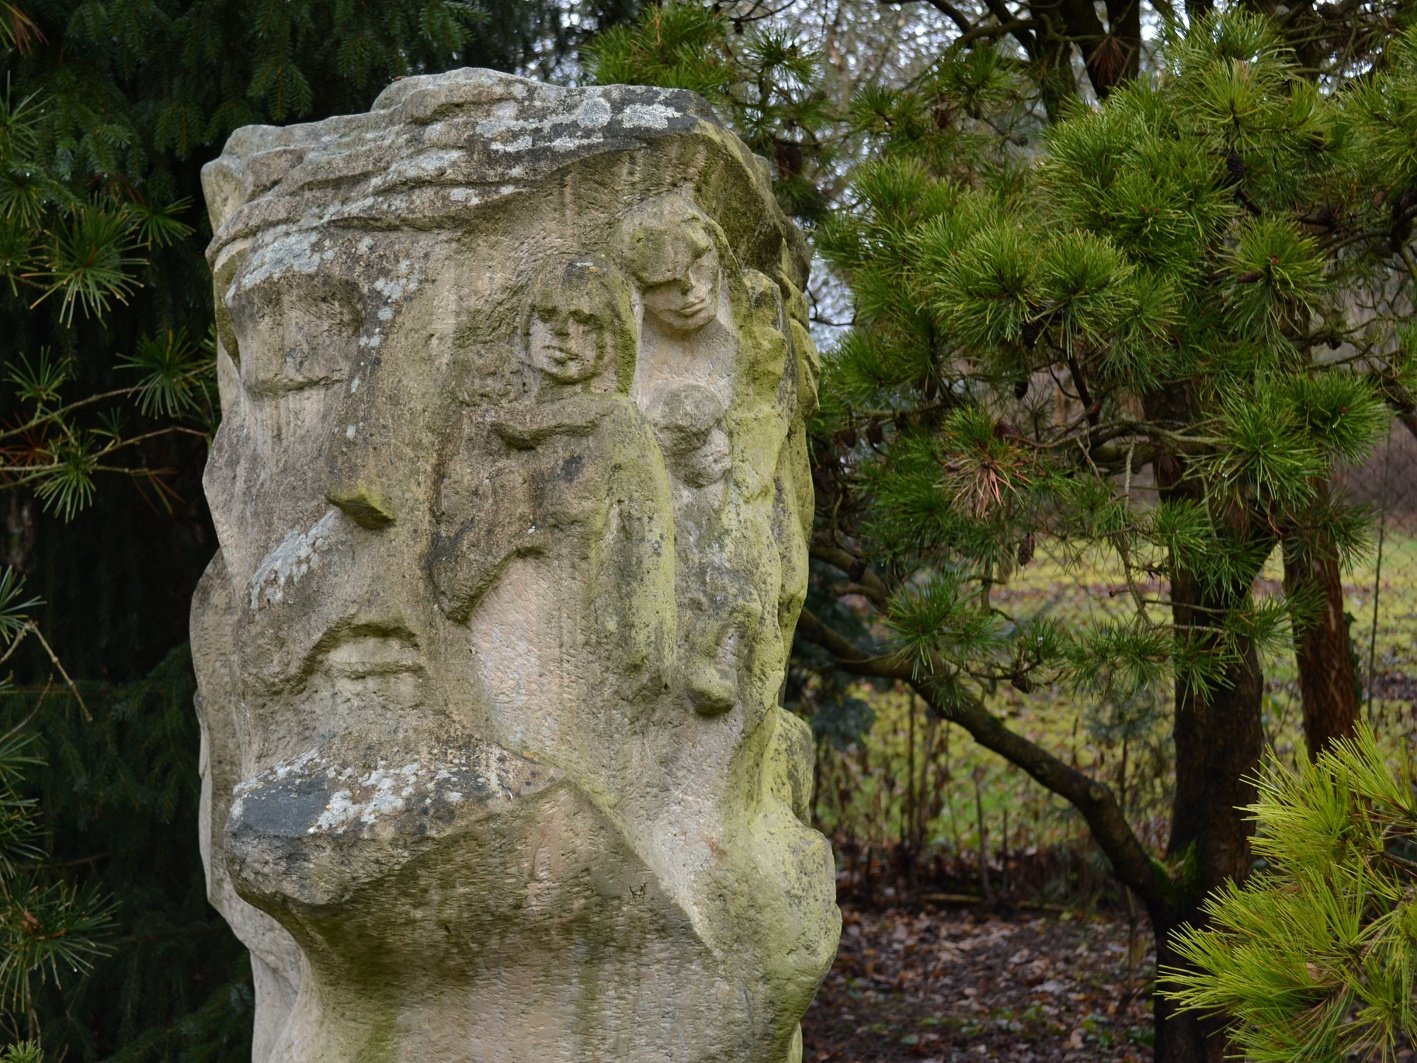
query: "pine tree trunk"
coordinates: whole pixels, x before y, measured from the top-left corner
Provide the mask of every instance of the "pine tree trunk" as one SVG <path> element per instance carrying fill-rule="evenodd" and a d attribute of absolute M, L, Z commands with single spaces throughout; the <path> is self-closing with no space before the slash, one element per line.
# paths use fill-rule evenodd
<path fill-rule="evenodd" d="M 1201 924 L 1200 905 L 1208 893 L 1228 880 L 1243 881 L 1251 870 L 1251 825 L 1241 809 L 1257 798 L 1252 778 L 1264 750 L 1261 717 L 1263 680 L 1253 640 L 1231 636 L 1236 659 L 1216 681 L 1203 688 L 1184 675 L 1177 676 L 1172 723 L 1176 782 L 1167 857 L 1177 870 L 1175 886 L 1166 904 L 1152 905 L 1152 919 L 1157 941 L 1158 966 L 1185 967 L 1170 947 L 1169 934 L 1183 923 Z M 1245 604 L 1263 562 L 1263 552 L 1251 549 L 1269 530 L 1255 525 L 1238 506 L 1225 521 L 1238 553 L 1250 556 L 1252 569 L 1234 573 L 1230 583 L 1203 582 L 1173 562 L 1170 583 L 1172 616 L 1178 632 L 1188 632 L 1202 652 L 1220 642 L 1219 628 L 1228 612 Z M 1155 1004 L 1156 1063 L 1221 1063 L 1228 1043 L 1216 1023 L 1190 1012 L 1178 1013 L 1173 1004 L 1158 997 Z M 1199 501 L 1197 485 L 1184 476 L 1184 457 L 1167 455 L 1154 463 L 1161 499 Z M 1151 419 L 1189 420 L 1189 396 L 1175 391 L 1151 397 L 1146 412 Z"/>
<path fill-rule="evenodd" d="M 1226 682 L 1204 692 L 1185 680 L 1177 683 L 1173 736 L 1176 759 L 1176 787 L 1167 857 L 1183 868 L 1175 895 L 1165 912 L 1153 915 L 1159 967 L 1183 965 L 1170 946 L 1169 933 L 1183 923 L 1202 923 L 1200 905 L 1208 893 L 1228 880 L 1242 881 L 1251 870 L 1250 827 L 1241 808 L 1255 801 L 1256 791 L 1250 779 L 1262 753 L 1261 703 L 1262 677 L 1254 647 L 1250 644 L 1240 662 L 1228 670 Z M 1158 996 L 1154 1005 L 1156 1024 L 1156 1063 L 1221 1063 L 1227 1046 L 1219 1024 L 1191 1013 L 1177 1013 L 1174 1004 Z M 1196 623 L 1195 606 L 1205 604 L 1189 580 L 1177 580 L 1171 591 L 1177 624 Z"/>
<path fill-rule="evenodd" d="M 1193 1013 L 1179 1013 L 1177 1004 L 1159 993 L 1153 995 L 1153 1006 L 1155 1037 L 1154 1063 L 1222 1063 L 1227 1045 L 1221 1025 L 1213 1019 L 1199 1017 Z M 1158 968 L 1182 966 L 1182 962 L 1170 945 L 1170 933 L 1186 920 L 1180 918 L 1173 923 L 1153 921 Z"/>
<path fill-rule="evenodd" d="M 1284 541 L 1284 581 L 1286 596 L 1314 592 L 1322 605 L 1313 625 L 1295 635 L 1295 647 L 1306 743 L 1311 759 L 1336 739 L 1352 736 L 1357 726 L 1360 704 L 1358 679 L 1344 609 L 1342 581 L 1336 556 L 1301 556 L 1294 542 Z"/>
<path fill-rule="evenodd" d="M 1190 859 L 1200 895 L 1230 879 L 1241 880 L 1247 875 L 1251 864 L 1250 837 L 1253 829 L 1241 807 L 1254 802 L 1257 792 L 1251 777 L 1261 758 L 1263 743 L 1260 711 L 1262 682 L 1255 649 L 1250 643 L 1241 662 L 1230 668 L 1221 683 L 1203 691 L 1184 678 L 1177 683 L 1173 738 L 1176 760 L 1176 782 L 1168 856 L 1172 860 Z M 1173 585 L 1173 604 L 1179 625 L 1196 621 L 1189 608 L 1174 603 L 1176 589 Z"/>

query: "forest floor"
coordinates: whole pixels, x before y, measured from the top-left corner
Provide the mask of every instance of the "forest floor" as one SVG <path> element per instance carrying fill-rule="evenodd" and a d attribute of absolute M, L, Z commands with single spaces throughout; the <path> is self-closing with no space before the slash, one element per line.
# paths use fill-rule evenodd
<path fill-rule="evenodd" d="M 1152 1060 L 1150 982 L 1154 972 L 1149 925 L 1141 917 L 1132 929 L 1125 917 L 1070 912 L 945 906 L 868 910 L 843 906 L 844 924 L 839 956 L 804 1020 L 804 1063 L 975 1063 L 986 1060 L 1008 1063 L 1137 1063 Z"/>

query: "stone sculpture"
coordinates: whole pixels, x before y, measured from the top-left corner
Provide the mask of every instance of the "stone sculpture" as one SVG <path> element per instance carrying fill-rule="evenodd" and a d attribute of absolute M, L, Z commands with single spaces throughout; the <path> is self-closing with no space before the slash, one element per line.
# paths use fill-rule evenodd
<path fill-rule="evenodd" d="M 817 359 L 804 323 L 805 243 L 775 206 L 763 168 L 691 93 L 637 88 L 560 89 L 490 72 L 465 70 L 397 82 L 366 113 L 290 128 L 242 128 L 203 173 L 211 219 L 223 418 L 204 481 L 221 545 L 193 604 L 193 640 L 203 732 L 203 847 L 211 899 L 251 950 L 257 990 L 255 1060 L 336 1063 L 377 1061 L 790 1063 L 801 1057 L 799 1020 L 834 953 L 839 925 L 830 848 L 807 824 L 811 737 L 778 703 L 788 648 L 805 589 L 811 505 L 803 422 L 815 402 Z"/>

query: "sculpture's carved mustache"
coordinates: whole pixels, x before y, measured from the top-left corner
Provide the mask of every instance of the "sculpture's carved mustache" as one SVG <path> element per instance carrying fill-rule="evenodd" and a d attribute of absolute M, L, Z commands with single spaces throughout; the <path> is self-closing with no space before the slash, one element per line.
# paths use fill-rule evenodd
<path fill-rule="evenodd" d="M 316 643 L 305 657 L 301 671 L 307 674 L 324 672 L 334 677 L 359 678 L 372 675 L 383 675 L 424 670 L 424 663 L 416 637 L 408 627 L 399 622 L 365 622 L 343 622 L 326 632 Z"/>

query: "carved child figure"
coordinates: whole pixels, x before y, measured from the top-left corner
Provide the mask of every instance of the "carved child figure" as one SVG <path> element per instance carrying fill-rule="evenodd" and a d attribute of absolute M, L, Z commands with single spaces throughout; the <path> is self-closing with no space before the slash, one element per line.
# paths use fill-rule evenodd
<path fill-rule="evenodd" d="M 702 715 L 716 715 L 732 709 L 737 699 L 739 650 L 757 607 L 749 585 L 727 565 L 721 516 L 725 500 L 725 478 L 731 467 L 731 449 L 724 423 L 726 406 L 714 391 L 694 382 L 663 386 L 651 398 L 648 412 L 676 483 L 675 506 L 680 541 L 681 675 L 688 701 Z"/>
<path fill-rule="evenodd" d="M 582 256 L 562 260 L 543 271 L 531 289 L 526 329 L 527 360 L 542 376 L 543 399 L 563 398 L 575 393 L 628 390 L 628 372 L 633 370 L 636 340 L 627 287 L 617 268 L 599 256 Z"/>
<path fill-rule="evenodd" d="M 650 585 L 669 576 L 672 538 L 667 475 L 651 430 L 628 394 L 637 349 L 629 286 L 615 265 L 595 255 L 560 259 L 541 271 L 530 286 L 523 335 L 526 362 L 535 372 L 528 402 L 489 410 L 468 419 L 476 427 L 449 465 L 443 488 L 444 499 L 463 493 L 458 481 L 474 475 L 489 487 L 460 509 L 466 523 L 444 538 L 445 547 L 436 551 L 434 579 L 450 617 L 465 618 L 512 557 L 550 556 L 566 569 L 565 590 L 583 587 L 600 626 L 586 635 L 590 642 L 612 632 L 618 644 L 593 648 L 619 669 L 614 683 L 579 695 L 593 703 L 605 698 L 608 690 L 651 682 L 673 657 L 662 623 L 640 613 L 647 600 L 639 595 L 606 592 L 613 587 Z M 487 534 L 489 518 L 505 536 L 503 551 L 488 550 L 500 540 Z M 447 502 L 445 524 L 459 519 Z"/>
<path fill-rule="evenodd" d="M 732 465 L 729 438 L 724 428 L 725 404 L 713 390 L 700 384 L 686 383 L 662 388 L 651 399 L 649 416 L 656 429 L 672 471 L 679 480 L 690 487 L 704 488 L 721 481 Z"/>
<path fill-rule="evenodd" d="M 733 504 L 732 449 L 725 419 L 733 394 L 737 370 L 733 333 L 718 321 L 724 286 L 725 234 L 684 195 L 666 194 L 650 199 L 622 223 L 621 253 L 641 289 L 645 335 L 644 351 L 636 382 L 643 407 L 656 429 L 675 481 L 675 516 L 680 531 L 677 597 L 680 609 L 680 677 L 687 699 L 697 712 L 710 717 L 730 711 L 738 701 L 738 670 L 760 604 L 748 583 L 734 570 L 722 517 Z"/>

